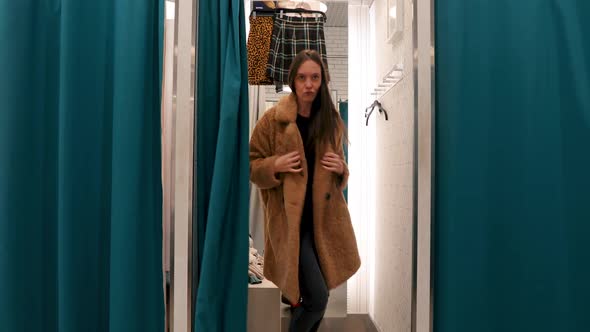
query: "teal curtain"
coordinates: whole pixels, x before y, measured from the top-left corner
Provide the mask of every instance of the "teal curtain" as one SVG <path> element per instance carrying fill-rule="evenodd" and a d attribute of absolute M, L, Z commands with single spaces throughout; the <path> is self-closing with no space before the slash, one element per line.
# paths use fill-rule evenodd
<path fill-rule="evenodd" d="M 590 316 L 587 311 L 590 294 L 590 249 L 588 240 L 590 236 L 590 155 L 588 149 L 590 131 L 590 2 L 585 0 L 462 1 L 457 0 L 436 0 L 436 89 L 435 224 L 434 327 L 436 332 L 489 331 L 587 331 L 590 327 Z"/>
<path fill-rule="evenodd" d="M 98 1 L 0 1 L 0 163 L 0 330 L 9 332 L 164 331 L 164 317 L 162 274 L 160 140 L 160 73 L 163 0 L 131 1 L 112 0 Z"/>
<path fill-rule="evenodd" d="M 198 282 L 194 326 L 196 331 L 236 332 L 246 330 L 248 270 L 249 181 L 248 136 L 249 126 L 245 23 L 245 15 L 242 0 L 222 0 L 218 1 L 203 1 L 199 2 L 198 25 L 198 49 L 196 117 L 196 210 L 197 264 Z"/>
<path fill-rule="evenodd" d="M 346 128 L 348 128 L 348 100 L 344 101 L 340 101 L 338 102 L 339 106 L 339 112 L 342 119 Z M 346 162 L 348 163 L 348 143 L 344 141 L 344 146 L 343 148 Z M 344 191 L 344 194 L 346 201 L 348 197 L 347 194 L 348 186 Z"/>

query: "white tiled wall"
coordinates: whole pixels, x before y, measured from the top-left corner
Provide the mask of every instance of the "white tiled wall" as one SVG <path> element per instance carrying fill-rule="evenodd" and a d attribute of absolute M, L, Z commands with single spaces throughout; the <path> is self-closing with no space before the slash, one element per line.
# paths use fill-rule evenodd
<path fill-rule="evenodd" d="M 336 100 L 348 100 L 348 27 L 325 27 L 326 49 L 328 57 L 328 63 L 330 75 L 332 80 L 330 84 L 330 88 L 335 96 Z M 276 94 L 274 86 L 266 86 L 266 97 L 268 101 L 276 101 L 282 96 L 287 94 L 285 93 Z"/>
<path fill-rule="evenodd" d="M 325 29 L 326 45 L 328 57 L 328 65 L 331 78 L 331 82 L 330 87 L 332 91 L 336 95 L 338 100 L 344 100 L 348 99 L 348 27 L 326 27 Z"/>
<path fill-rule="evenodd" d="M 387 0 L 375 0 L 376 12 L 375 50 L 376 58 L 376 76 L 378 80 L 388 72 L 394 64 L 402 62 L 404 67 L 404 79 L 379 99 L 390 116 L 387 122 L 382 115 L 375 123 L 377 132 L 376 155 L 376 185 L 375 266 L 375 288 L 378 295 L 374 299 L 373 319 L 382 332 L 409 332 L 411 328 L 413 205 L 413 185 L 414 87 L 412 70 L 413 66 L 412 23 L 411 0 L 405 0 L 404 17 L 404 38 L 396 44 L 386 44 L 387 12 Z"/>

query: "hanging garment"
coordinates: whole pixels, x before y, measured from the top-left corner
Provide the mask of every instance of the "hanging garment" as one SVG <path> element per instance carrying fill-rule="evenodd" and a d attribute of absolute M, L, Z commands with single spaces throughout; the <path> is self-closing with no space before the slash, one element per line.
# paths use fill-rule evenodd
<path fill-rule="evenodd" d="M 293 17 L 279 14 L 275 14 L 270 49 L 267 66 L 267 74 L 274 80 L 276 85 L 288 84 L 288 74 L 291 63 L 295 56 L 301 51 L 307 49 L 316 50 L 321 56 L 323 61 L 327 66 L 327 58 L 326 45 L 324 31 L 325 17 Z"/>
<path fill-rule="evenodd" d="M 249 18 L 250 22 L 250 29 L 247 42 L 248 62 L 248 81 L 250 85 L 273 85 L 274 83 L 271 77 L 267 75 L 267 71 L 266 68 L 268 60 L 273 28 L 273 16 L 252 16 Z"/>

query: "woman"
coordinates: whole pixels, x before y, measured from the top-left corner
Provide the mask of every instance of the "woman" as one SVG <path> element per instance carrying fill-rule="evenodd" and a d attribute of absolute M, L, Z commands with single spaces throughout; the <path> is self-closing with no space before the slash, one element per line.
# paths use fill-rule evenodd
<path fill-rule="evenodd" d="M 292 317 L 289 331 L 294 332 L 316 331 L 325 312 L 329 291 L 343 283 L 359 269 L 360 263 L 356 241 L 343 191 L 347 184 L 348 169 L 343 157 L 344 125 L 331 99 L 328 84 L 328 73 L 317 51 L 307 50 L 299 53 L 293 60 L 289 74 L 289 83 L 292 93 L 280 100 L 276 106 L 268 110 L 255 126 L 250 143 L 250 178 L 260 189 L 265 208 L 265 232 L 264 275 L 281 289 L 283 295 L 291 304 Z"/>

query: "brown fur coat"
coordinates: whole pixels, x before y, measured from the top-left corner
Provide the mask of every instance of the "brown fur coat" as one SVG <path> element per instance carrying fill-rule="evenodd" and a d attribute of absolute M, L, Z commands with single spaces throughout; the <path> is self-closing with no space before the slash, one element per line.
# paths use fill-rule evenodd
<path fill-rule="evenodd" d="M 297 111 L 296 97 L 292 94 L 282 98 L 276 106 L 268 110 L 256 125 L 250 143 L 250 178 L 260 189 L 265 211 L 265 230 L 264 275 L 278 286 L 286 298 L 292 303 L 297 303 L 300 297 L 298 265 L 299 265 L 300 227 L 308 175 L 303 142 L 296 123 Z M 348 170 L 346 166 L 342 177 L 322 168 L 321 157 L 327 152 L 335 152 L 343 158 L 342 139 L 342 132 L 337 132 L 337 148 L 317 144 L 315 168 L 312 190 L 313 190 L 314 237 L 320 266 L 328 288 L 333 289 L 347 280 L 361 267 L 356 240 L 346 202 L 342 191 L 347 186 Z M 302 173 L 280 173 L 279 178 L 275 177 L 274 164 L 277 157 L 295 150 L 302 156 Z"/>

